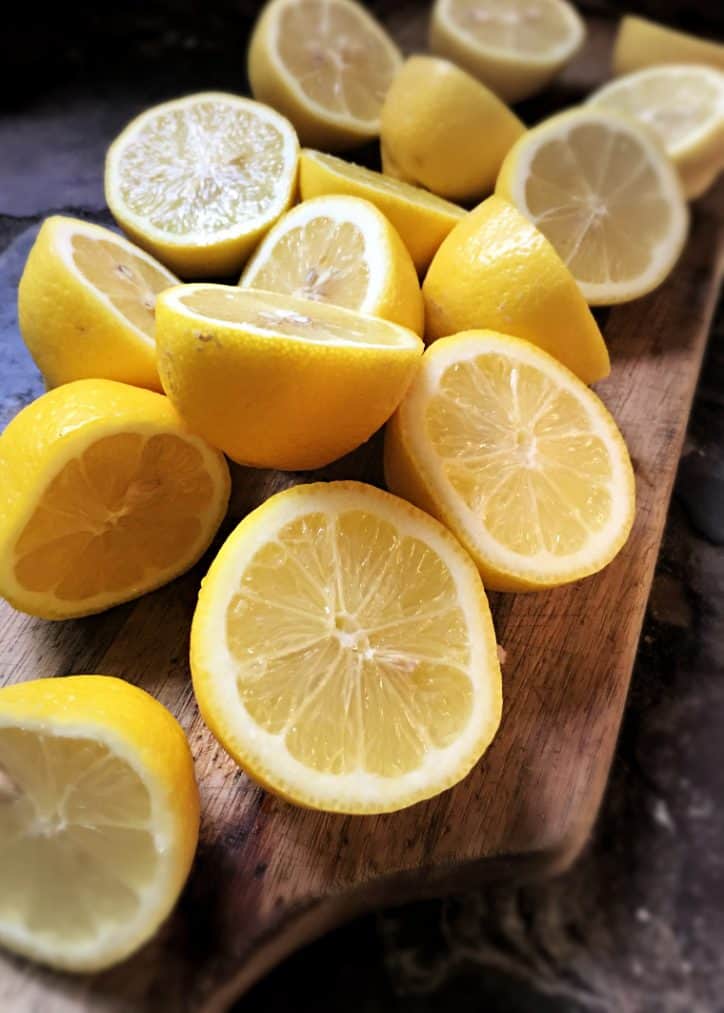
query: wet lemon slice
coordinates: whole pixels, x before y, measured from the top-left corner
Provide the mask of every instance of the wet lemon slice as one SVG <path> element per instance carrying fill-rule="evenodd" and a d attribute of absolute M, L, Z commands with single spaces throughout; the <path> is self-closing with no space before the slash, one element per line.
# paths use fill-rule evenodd
<path fill-rule="evenodd" d="M 530 343 L 490 331 L 472 331 L 438 341 L 427 350 L 409 392 L 386 429 L 385 472 L 389 488 L 430 512 L 450 527 L 477 562 L 487 588 L 516 591 L 554 587 L 599 571 L 624 545 L 633 520 L 635 498 L 633 473 L 624 441 L 602 401 L 556 360 Z"/>
<path fill-rule="evenodd" d="M 178 279 L 142 250 L 108 229 L 72 218 L 53 216 L 44 221 L 29 256 L 20 281 L 18 296 L 19 325 L 24 340 L 49 387 L 88 377 L 111 379 L 160 391 L 154 334 L 156 294 L 178 283 Z"/>
<path fill-rule="evenodd" d="M 388 493 L 353 481 L 298 486 L 273 497 L 247 517 L 229 537 L 204 580 L 192 627 L 191 660 L 194 688 L 201 712 L 213 733 L 249 775 L 295 804 L 338 812 L 370 813 L 396 810 L 439 793 L 464 777 L 492 741 L 501 717 L 501 683 L 493 626 L 479 574 L 463 549 L 438 522 Z"/>
<path fill-rule="evenodd" d="M 30 681 L 0 690 L 0 943 L 18 953 L 61 969 L 89 972 L 101 970 L 124 959 L 147 941 L 171 911 L 187 877 L 197 843 L 199 823 L 199 800 L 190 751 L 182 729 L 168 711 L 144 691 L 109 676 L 86 675 Z"/>
<path fill-rule="evenodd" d="M 294 124 L 302 143 L 334 150 L 342 150 L 370 140 L 379 133 L 379 115 L 386 91 L 402 59 L 398 49 L 384 30 L 362 6 L 350 0 L 273 0 L 265 6 L 253 33 L 248 53 L 248 74 L 254 96 L 284 113 Z"/>
<path fill-rule="evenodd" d="M 298 142 L 292 125 L 283 116 L 263 104 L 231 94 L 206 92 L 167 102 L 147 110 L 129 124 L 112 144 L 106 157 L 105 186 L 106 200 L 116 220 L 133 239 L 183 277 L 224 275 L 238 272 L 252 247 L 293 201 L 297 174 Z"/>
<path fill-rule="evenodd" d="M 54 620 L 97 612 L 156 588 L 188 569 L 207 548 L 224 515 L 229 495 L 229 473 L 224 457 L 187 429 L 166 396 L 108 380 L 84 379 L 59 386 L 26 407 L 9 424 L 0 438 L 0 592 L 18 610 Z"/>
<path fill-rule="evenodd" d="M 626 14 L 621 20 L 614 44 L 612 66 L 614 75 L 626 74 L 648 66 L 668 64 L 687 63 L 706 64 L 724 71 L 724 45 L 670 28 L 650 20 Z"/>

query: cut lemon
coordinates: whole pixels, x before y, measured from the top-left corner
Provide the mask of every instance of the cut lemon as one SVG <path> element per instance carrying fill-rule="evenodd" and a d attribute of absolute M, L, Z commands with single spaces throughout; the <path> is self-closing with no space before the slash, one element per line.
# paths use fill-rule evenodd
<path fill-rule="evenodd" d="M 106 160 L 105 197 L 116 220 L 131 237 L 184 277 L 237 273 L 252 247 L 293 201 L 297 175 L 298 143 L 291 123 L 272 109 L 254 101 L 226 93 L 207 92 L 171 101 L 147 110 L 128 125 L 110 147 Z"/>
<path fill-rule="evenodd" d="M 113 381 L 86 379 L 59 386 L 26 407 L 10 422 L 0 439 L 0 594 L 19 610 L 53 620 L 95 613 L 154 589 L 188 569 L 207 548 L 224 515 L 229 495 L 229 473 L 224 457 L 187 429 L 166 397 Z"/>
<path fill-rule="evenodd" d="M 724 71 L 724 45 L 676 30 L 643 18 L 627 15 L 621 20 L 614 45 L 612 67 L 614 75 L 626 74 L 648 66 L 667 64 L 686 63 L 706 64 Z"/>
<path fill-rule="evenodd" d="M 596 573 L 614 557 L 626 541 L 634 515 L 634 477 L 624 441 L 601 400 L 551 356 L 527 342 L 490 331 L 470 331 L 438 342 L 428 349 L 409 392 L 386 430 L 385 473 L 389 488 L 442 520 L 466 547 L 478 565 L 487 588 L 518 592 L 553 587 Z"/>
<path fill-rule="evenodd" d="M 90 972 L 117 964 L 147 941 L 171 911 L 187 877 L 195 851 L 199 825 L 199 800 L 191 754 L 183 731 L 171 714 L 147 693 L 114 677 L 91 675 L 37 680 L 0 688 L 0 942 L 17 953 L 61 969 Z"/>
<path fill-rule="evenodd" d="M 350 0 L 273 0 L 265 6 L 253 32 L 248 55 L 248 75 L 254 96 L 280 110 L 294 123 L 302 143 L 340 151 L 370 140 L 378 135 L 380 110 L 386 91 L 402 59 L 398 49 L 384 30 L 362 6 Z"/>
<path fill-rule="evenodd" d="M 424 190 L 330 155 L 304 148 L 300 158 L 300 189 L 303 200 L 327 194 L 347 194 L 368 200 L 386 216 L 400 235 L 408 250 L 419 273 L 424 272 L 442 241 L 466 213 L 463 209 Z"/>
<path fill-rule="evenodd" d="M 462 779 L 479 759 L 497 731 L 501 710 L 501 680 L 493 628 L 483 587 L 472 562 L 457 542 L 438 522 L 388 493 L 354 481 L 297 486 L 273 497 L 244 519 L 225 543 L 204 580 L 192 626 L 191 663 L 195 694 L 202 714 L 217 739 L 251 777 L 295 804 L 331 811 L 365 814 L 396 810 L 435 795 Z"/>
<path fill-rule="evenodd" d="M 609 111 L 590 107 L 564 112 L 541 123 L 518 140 L 505 158 L 495 191 L 509 200 L 547 236 L 573 274 L 590 305 L 605 305 L 629 301 L 650 292 L 666 278 L 681 253 L 687 234 L 688 214 L 677 172 L 654 136 L 631 120 Z"/>
<path fill-rule="evenodd" d="M 582 44 L 585 36 L 584 24 L 573 6 L 562 0 L 435 0 L 430 27 L 430 47 L 433 52 L 446 57 L 466 69 L 508 102 L 517 102 L 542 89 L 575 54 Z"/>
<path fill-rule="evenodd" d="M 687 197 L 691 199 L 698 197 L 712 184 L 724 166 L 724 73 L 709 67 L 695 64 L 684 64 L 650 67 L 620 78 L 601 88 L 589 98 L 589 104 L 633 117 L 655 132 L 678 171 Z"/>
<path fill-rule="evenodd" d="M 423 302 L 417 275 L 410 256 L 399 235 L 384 215 L 368 201 L 348 196 L 325 196 L 305 201 L 287 213 L 269 232 L 246 267 L 240 282 L 242 286 L 292 295 L 334 304 L 374 316 L 379 316 L 421 333 L 423 326 Z"/>
<path fill-rule="evenodd" d="M 474 328 L 490 328 L 524 338 L 538 345 L 557 358 L 588 384 L 607 376 L 610 369 L 608 352 L 600 331 L 574 279 L 548 240 L 509 203 L 494 194 L 471 212 L 450 234 L 440 247 L 427 273 L 423 287 L 426 321 L 426 337 L 428 341 Z"/>
<path fill-rule="evenodd" d="M 143 251 L 108 229 L 72 218 L 54 216 L 45 220 L 30 252 L 18 289 L 19 326 L 24 340 L 49 387 L 88 377 L 111 379 L 160 391 L 154 335 L 156 294 L 178 283 L 178 279 Z"/>
<path fill-rule="evenodd" d="M 382 112 L 381 138 L 383 167 L 386 172 L 413 184 L 424 186 L 442 197 L 463 201 L 481 198 L 492 190 L 503 158 L 516 139 L 525 131 L 525 126 L 497 96 L 473 77 L 448 61 L 431 56 L 415 55 L 408 59 L 395 78 L 387 94 Z"/>
<path fill-rule="evenodd" d="M 230 286 L 197 284 L 168 289 L 158 307 L 159 368 L 164 388 L 190 427 L 241 464 L 294 470 L 321 467 L 365 442 L 393 413 L 410 382 L 422 350 L 422 342 L 414 332 L 386 321 L 321 302 Z"/>

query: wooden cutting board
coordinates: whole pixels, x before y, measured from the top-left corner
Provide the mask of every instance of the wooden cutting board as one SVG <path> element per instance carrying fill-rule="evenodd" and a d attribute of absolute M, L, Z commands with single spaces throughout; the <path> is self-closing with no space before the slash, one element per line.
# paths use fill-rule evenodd
<path fill-rule="evenodd" d="M 637 520 L 628 545 L 612 565 L 596 577 L 548 594 L 491 596 L 498 638 L 504 649 L 504 717 L 500 733 L 484 759 L 463 783 L 440 797 L 397 814 L 378 817 L 340 817 L 299 810 L 275 799 L 250 782 L 214 741 L 200 719 L 192 696 L 187 659 L 189 625 L 200 580 L 212 553 L 187 576 L 137 602 L 85 620 L 54 624 L 24 616 L 0 605 L 0 682 L 93 671 L 121 676 L 151 692 L 179 718 L 190 738 L 203 800 L 202 832 L 196 862 L 178 908 L 156 939 L 117 969 L 89 978 L 61 976 L 0 953 L 0 1010 L 51 1013 L 62 1010 L 149 1011 L 221 1010 L 286 953 L 360 910 L 499 877 L 531 878 L 560 871 L 575 857 L 591 829 L 603 792 L 617 736 L 672 487 L 724 263 L 724 186 L 694 207 L 691 235 L 683 258 L 669 281 L 650 297 L 600 315 L 614 364 L 612 378 L 597 387 L 624 431 L 636 469 L 638 497 Z M 379 437 L 322 473 L 301 476 L 236 468 L 230 524 L 275 491 L 299 480 L 348 477 L 382 483 Z M 586 53 L 567 73 L 567 100 L 602 77 L 611 32 L 595 24 Z M 422 16 L 414 4 L 396 5 L 389 22 L 410 49 L 422 38 Z"/>

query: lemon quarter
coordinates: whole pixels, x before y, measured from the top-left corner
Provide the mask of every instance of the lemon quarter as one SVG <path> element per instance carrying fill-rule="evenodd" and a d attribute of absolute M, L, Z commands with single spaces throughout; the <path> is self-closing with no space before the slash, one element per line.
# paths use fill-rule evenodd
<path fill-rule="evenodd" d="M 653 21 L 627 14 L 621 20 L 614 44 L 612 67 L 614 75 L 626 74 L 648 66 L 681 63 L 700 63 L 724 70 L 724 45 L 719 43 L 676 30 Z"/>

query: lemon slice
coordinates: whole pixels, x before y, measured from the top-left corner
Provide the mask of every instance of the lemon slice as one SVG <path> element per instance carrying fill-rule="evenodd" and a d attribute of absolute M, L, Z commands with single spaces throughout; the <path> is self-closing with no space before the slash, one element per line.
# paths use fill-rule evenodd
<path fill-rule="evenodd" d="M 148 940 L 172 909 L 189 872 L 198 837 L 199 801 L 191 754 L 182 729 L 168 711 L 145 692 L 118 679 L 96 675 L 37 680 L 0 688 L 0 943 L 18 953 L 58 968 L 76 971 L 98 971 L 124 959 Z"/>
<path fill-rule="evenodd" d="M 358 4 L 349 0 L 273 0 L 265 6 L 254 30 L 248 53 L 248 75 L 254 96 L 280 110 L 294 123 L 302 143 L 338 151 L 373 139 L 379 132 L 379 115 L 386 91 L 402 59 L 398 49 L 381 26 Z"/>
<path fill-rule="evenodd" d="M 686 196 L 692 199 L 701 195 L 714 181 L 724 166 L 724 73 L 705 66 L 691 65 L 665 65 L 647 68 L 620 78 L 601 88 L 588 99 L 590 105 L 630 116 L 652 129 L 656 133 L 679 172 Z"/>
<path fill-rule="evenodd" d="M 59 386 L 26 407 L 9 424 L 0 438 L 0 592 L 18 610 L 54 620 L 97 612 L 156 588 L 189 568 L 207 548 L 224 515 L 229 495 L 229 475 L 225 459 L 184 426 L 168 399 L 159 394 L 113 381 L 86 379 Z"/>
<path fill-rule="evenodd" d="M 399 235 L 383 214 L 368 201 L 348 196 L 326 196 L 305 201 L 287 213 L 269 232 L 246 267 L 240 282 L 242 286 L 292 295 L 334 304 L 374 316 L 381 316 L 421 334 L 423 327 L 423 303 L 415 267 Z"/>
<path fill-rule="evenodd" d="M 161 391 L 157 369 L 154 334 L 156 297 L 159 292 L 178 283 L 178 279 L 145 252 L 108 229 L 75 219 L 55 215 L 45 220 L 28 257 L 18 290 L 19 327 L 25 342 L 49 387 L 88 377 L 101 377 Z"/>
<path fill-rule="evenodd" d="M 157 331 L 160 375 L 166 392 L 191 427 L 239 463 L 293 470 L 320 467 L 356 448 L 373 434 L 395 410 L 411 380 L 423 347 L 418 335 L 391 322 L 316 301 L 231 286 L 197 284 L 168 289 L 159 303 Z"/>
<path fill-rule="evenodd" d="M 299 805 L 338 812 L 367 813 L 394 811 L 436 794 L 462 779 L 485 751 L 498 727 L 501 710 L 501 681 L 492 622 L 479 574 L 463 549 L 438 522 L 386 492 L 352 481 L 298 486 L 273 497 L 244 519 L 225 543 L 204 580 L 192 626 L 191 661 L 194 689 L 202 715 L 218 740 L 246 772 L 274 792 Z"/>
<path fill-rule="evenodd" d="M 300 189 L 303 200 L 327 194 L 347 194 L 368 200 L 382 212 L 396 229 L 406 246 L 419 273 L 424 272 L 442 241 L 466 213 L 462 208 L 422 189 L 336 157 L 309 149 L 303 149 L 300 159 Z"/>
<path fill-rule="evenodd" d="M 191 277 L 237 273 L 252 247 L 293 201 L 297 172 L 298 142 L 292 125 L 274 110 L 252 100 L 225 93 L 209 92 L 196 94 L 152 107 L 131 122 L 111 145 L 106 160 L 105 185 L 106 200 L 116 220 L 130 236 L 182 276 Z"/>
<path fill-rule="evenodd" d="M 612 67 L 614 75 L 626 74 L 652 65 L 689 63 L 706 64 L 724 71 L 724 45 L 716 42 L 675 30 L 647 19 L 627 15 L 621 19 L 614 45 Z"/>
<path fill-rule="evenodd" d="M 477 77 L 507 102 L 517 102 L 542 89 L 575 54 L 583 43 L 585 35 L 585 25 L 572 5 L 560 0 L 436 0 L 431 18 L 429 43 L 432 51 L 453 61 Z"/>
<path fill-rule="evenodd" d="M 495 191 L 509 200 L 547 236 L 573 274 L 590 305 L 623 303 L 649 293 L 668 276 L 680 254 L 687 235 L 688 213 L 677 173 L 653 134 L 614 112 L 589 107 L 565 112 L 545 121 L 518 140 L 505 158 Z"/>
<path fill-rule="evenodd" d="M 475 559 L 487 587 L 508 592 L 555 587 L 599 571 L 616 555 L 626 541 L 634 516 L 634 477 L 625 444 L 614 422 L 599 398 L 556 360 L 530 343 L 490 331 L 470 331 L 435 343 L 426 352 L 411 389 L 388 426 L 385 444 L 385 473 L 389 488 L 425 509 L 449 526 Z"/>

